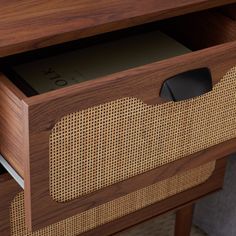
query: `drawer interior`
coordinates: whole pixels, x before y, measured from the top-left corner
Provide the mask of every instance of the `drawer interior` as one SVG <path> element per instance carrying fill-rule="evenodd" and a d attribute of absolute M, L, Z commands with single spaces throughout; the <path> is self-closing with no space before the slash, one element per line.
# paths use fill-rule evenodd
<path fill-rule="evenodd" d="M 164 32 L 165 32 L 174 38 L 187 47 L 194 51 L 195 51 L 211 47 L 217 45 L 233 41 L 235 41 L 236 37 L 236 23 L 229 16 L 225 15 L 218 11 L 212 11 L 207 11 L 196 13 L 186 15 L 181 17 L 177 17 L 166 21 L 163 27 Z"/>
<path fill-rule="evenodd" d="M 3 62 L 3 71 L 7 76 L 28 97 L 48 92 L 78 83 L 93 79 L 140 66 L 189 53 L 216 45 L 236 40 L 236 25 L 234 21 L 226 15 L 220 13 L 220 11 L 212 10 L 185 15 L 167 20 L 128 29 L 74 42 L 70 44 L 60 45 L 56 47 L 44 49 L 29 53 L 7 58 Z"/>
<path fill-rule="evenodd" d="M 33 95 L 40 94 L 85 81 L 93 79 L 140 66 L 183 54 L 190 52 L 190 50 L 175 40 L 158 30 L 154 29 L 149 31 L 130 35 L 124 35 L 124 37 L 119 39 L 111 39 L 110 41 L 104 42 L 73 50 L 63 53 L 23 64 L 12 66 L 9 70 L 9 75 L 16 81 L 20 84 L 28 96 Z"/>
<path fill-rule="evenodd" d="M 229 17 L 234 20 L 236 20 L 236 4 L 231 4 L 226 6 L 225 6 L 219 9 L 220 12 L 228 17 Z"/>
<path fill-rule="evenodd" d="M 2 175 L 2 174 L 7 172 L 4 167 L 0 164 L 0 175 Z"/>

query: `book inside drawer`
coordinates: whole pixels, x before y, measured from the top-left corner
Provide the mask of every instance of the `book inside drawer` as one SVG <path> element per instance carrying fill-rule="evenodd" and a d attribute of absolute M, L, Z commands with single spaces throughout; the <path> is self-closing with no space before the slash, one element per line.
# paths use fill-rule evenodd
<path fill-rule="evenodd" d="M 102 43 L 88 47 L 71 51 L 58 55 L 14 66 L 10 70 L 15 80 L 23 84 L 24 90 L 30 94 L 40 94 L 77 83 L 108 75 L 114 73 L 154 62 L 184 54 L 190 52 L 190 50 L 172 38 L 157 30 L 152 31 L 125 37 L 124 38 L 111 40 L 110 42 Z"/>

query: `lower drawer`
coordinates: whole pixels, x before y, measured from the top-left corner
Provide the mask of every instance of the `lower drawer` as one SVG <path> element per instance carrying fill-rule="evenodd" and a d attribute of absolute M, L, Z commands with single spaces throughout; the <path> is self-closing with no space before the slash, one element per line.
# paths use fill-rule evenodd
<path fill-rule="evenodd" d="M 1 141 L 0 152 L 24 179 L 26 219 L 29 228 L 38 229 L 95 207 L 167 178 L 173 176 L 188 165 L 192 168 L 209 161 L 208 149 L 214 146 L 222 145 L 210 156 L 213 160 L 226 154 L 221 151 L 226 148 L 228 152 L 232 150 L 232 141 L 236 136 L 236 41 L 236 23 L 223 15 L 218 16 L 209 12 L 205 12 L 187 16 L 198 20 L 195 26 L 199 33 L 201 28 L 206 30 L 196 38 L 194 30 L 184 34 L 180 31 L 177 36 L 184 36 L 184 42 L 204 45 L 196 51 L 177 56 L 150 63 L 149 61 L 128 69 L 121 69 L 110 74 L 108 68 L 104 77 L 94 79 L 44 93 L 29 95 L 22 85 L 12 80 L 11 74 L 0 75 L 0 137 Z M 24 54 L 12 59 L 14 63 L 20 64 Z M 181 24 L 177 29 L 185 28 L 189 20 L 180 20 Z M 224 35 L 223 40 L 218 33 L 214 39 L 209 36 L 216 31 Z M 176 78 L 182 82 L 176 86 L 169 82 Z M 46 73 L 52 75 L 57 78 L 57 74 L 49 68 Z M 100 63 L 97 59 L 91 68 L 91 72 Z M 62 66 L 68 61 L 64 58 L 61 62 Z M 104 48 L 109 46 L 106 37 Z M 136 58 L 136 50 L 131 54 Z M 141 50 L 141 58 L 146 52 Z M 162 26 L 168 31 L 167 24 Z M 126 47 L 118 52 L 127 51 Z M 79 64 L 84 66 L 82 59 Z M 207 41 L 207 46 L 201 43 Z M 165 49 L 170 51 L 167 44 Z M 179 22 L 174 19 L 173 24 Z M 215 28 L 215 21 L 219 22 Z"/>
<path fill-rule="evenodd" d="M 88 235 L 97 235 L 96 230 L 104 233 L 101 235 L 107 235 L 131 226 L 152 216 L 160 214 L 180 205 L 200 197 L 221 187 L 223 179 L 226 162 L 224 159 L 216 162 L 212 162 L 182 173 L 173 177 L 129 194 L 69 218 L 34 232 L 30 232 L 25 225 L 24 193 L 17 185 L 6 173 L 0 175 L 0 232 L 1 236 L 55 236 L 53 235 L 73 236 L 80 235 L 84 233 Z M 125 224 L 127 217 L 135 220 Z M 149 207 L 151 211 L 147 214 L 140 214 L 145 212 Z M 134 217 L 137 211 L 141 217 Z M 158 206 L 159 212 L 153 210 Z M 183 197 L 185 193 L 189 196 L 187 198 Z M 113 223 L 115 226 L 112 230 Z"/>

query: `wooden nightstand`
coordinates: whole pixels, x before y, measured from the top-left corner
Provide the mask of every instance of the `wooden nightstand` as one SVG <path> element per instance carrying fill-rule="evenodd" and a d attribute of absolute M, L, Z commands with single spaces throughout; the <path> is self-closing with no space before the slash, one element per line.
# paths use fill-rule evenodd
<path fill-rule="evenodd" d="M 10 223 L 15 232 L 22 230 L 22 235 L 31 235 L 24 232 L 25 222 L 30 231 L 45 229 L 41 234 L 46 236 L 49 232 L 58 232 L 68 224 L 73 224 L 72 229 L 67 235 L 109 235 L 152 217 L 174 209 L 180 209 L 177 214 L 176 235 L 188 235 L 191 223 L 192 205 L 197 199 L 222 187 L 227 156 L 236 150 L 236 100 L 235 96 L 236 84 L 236 22 L 234 18 L 235 5 L 226 5 L 236 2 L 223 0 L 207 1 L 192 0 L 162 1 L 87 1 L 30 1 L 23 0 L 18 3 L 11 1 L 1 3 L 0 16 L 0 50 L 1 62 L 0 89 L 0 138 L 1 144 L 0 151 L 8 165 L 12 167 L 24 182 L 24 191 L 15 186 L 14 190 L 8 189 L 8 181 L 2 183 L 0 210 L 7 213 L 11 204 L 12 215 L 0 214 L 1 222 L 5 222 L 4 226 L 0 226 L 3 235 L 9 235 Z M 144 54 L 131 53 L 139 63 L 126 68 L 127 62 L 113 58 L 117 63 L 114 68 L 100 74 L 100 67 L 108 64 L 108 60 L 101 65 L 103 54 L 101 48 L 104 47 L 104 56 L 107 46 L 115 43 L 138 35 L 158 30 L 188 49 L 183 53 L 174 54 L 170 45 L 157 49 L 169 51 L 168 56 L 151 61 L 150 54 L 145 54 L 150 61 L 143 62 Z M 82 81 L 50 91 L 39 92 L 31 86 L 17 68 L 32 68 L 32 76 L 40 82 L 36 69 L 47 62 L 51 65 L 44 71 L 46 75 L 51 74 L 55 80 L 66 75 L 54 70 L 55 65 L 61 68 L 70 62 L 70 58 L 78 50 L 82 56 L 79 65 L 86 61 L 86 73 L 98 71 L 89 77 L 82 74 Z M 125 48 L 126 43 L 120 44 L 119 53 L 131 50 L 132 44 Z M 80 229 L 76 229 L 78 222 L 84 222 Z M 21 213 L 21 219 L 16 217 L 18 209 Z M 100 55 L 93 56 L 99 49 Z M 55 64 L 58 59 L 64 63 Z M 183 82 L 176 84 L 176 78 Z M 36 60 L 39 66 L 33 67 Z M 86 54 L 91 56 L 85 60 Z M 190 83 L 193 78 L 194 84 Z"/>

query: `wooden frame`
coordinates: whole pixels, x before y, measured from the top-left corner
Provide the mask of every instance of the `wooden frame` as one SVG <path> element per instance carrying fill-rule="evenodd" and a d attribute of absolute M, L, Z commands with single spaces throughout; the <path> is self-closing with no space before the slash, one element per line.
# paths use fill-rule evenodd
<path fill-rule="evenodd" d="M 144 187 L 141 179 L 145 177 L 145 186 L 152 184 L 181 172 L 187 168 L 193 168 L 212 160 L 218 159 L 227 154 L 234 152 L 236 143 L 235 138 L 224 143 L 220 144 L 198 153 L 134 177 L 71 201 L 64 203 L 58 203 L 52 200 L 49 191 L 49 138 L 52 128 L 64 115 L 124 97 L 135 97 L 147 104 L 158 104 L 164 102 L 158 95 L 162 84 L 166 79 L 182 72 L 202 67 L 206 67 L 210 68 L 215 85 L 229 69 L 236 65 L 236 43 L 234 42 L 206 49 L 144 66 L 115 74 L 102 78 L 86 82 L 48 93 L 28 98 L 6 78 L 1 74 L 0 89 L 0 95 L 4 102 L 3 112 L 0 115 L 3 128 L 1 132 L 1 151 L 8 161 L 18 172 L 24 178 L 25 184 L 25 196 L 26 218 L 28 227 L 35 230 L 96 206 Z"/>
<path fill-rule="evenodd" d="M 6 2 L 2 3 L 0 13 L 1 17 L 0 28 L 0 57 L 1 57 L 48 46 L 70 41 L 77 39 L 115 30 L 129 27 L 166 18 L 224 5 L 235 2 L 235 0 L 179 0 L 172 1 L 170 0 L 146 0 L 145 3 L 132 0 L 128 1 L 124 1 L 116 0 L 117 1 L 102 0 L 94 4 L 94 0 L 87 0 L 82 2 L 74 0 L 64 1 L 59 2 L 55 0 L 50 2 L 50 8 L 45 2 L 41 1 L 37 2 L 27 0 L 23 0 L 17 5 L 13 2 Z"/>
<path fill-rule="evenodd" d="M 135 212 L 111 222 L 98 227 L 94 229 L 81 234 L 83 236 L 97 235 L 99 233 L 105 236 L 110 235 L 130 227 L 141 222 L 156 216 L 175 209 L 182 209 L 186 204 L 190 204 L 194 202 L 205 195 L 215 191 L 221 188 L 223 184 L 224 174 L 227 161 L 227 158 L 222 158 L 216 162 L 216 166 L 214 171 L 210 178 L 206 182 L 195 187 L 178 194 Z M 10 214 L 9 208 L 11 203 L 16 195 L 22 190 L 10 176 L 6 173 L 0 176 L 0 199 L 1 197 L 0 205 L 0 232 L 2 236 L 10 236 Z M 178 221 L 177 221 L 177 225 L 183 223 Z M 175 234 L 178 235 L 178 229 Z"/>

